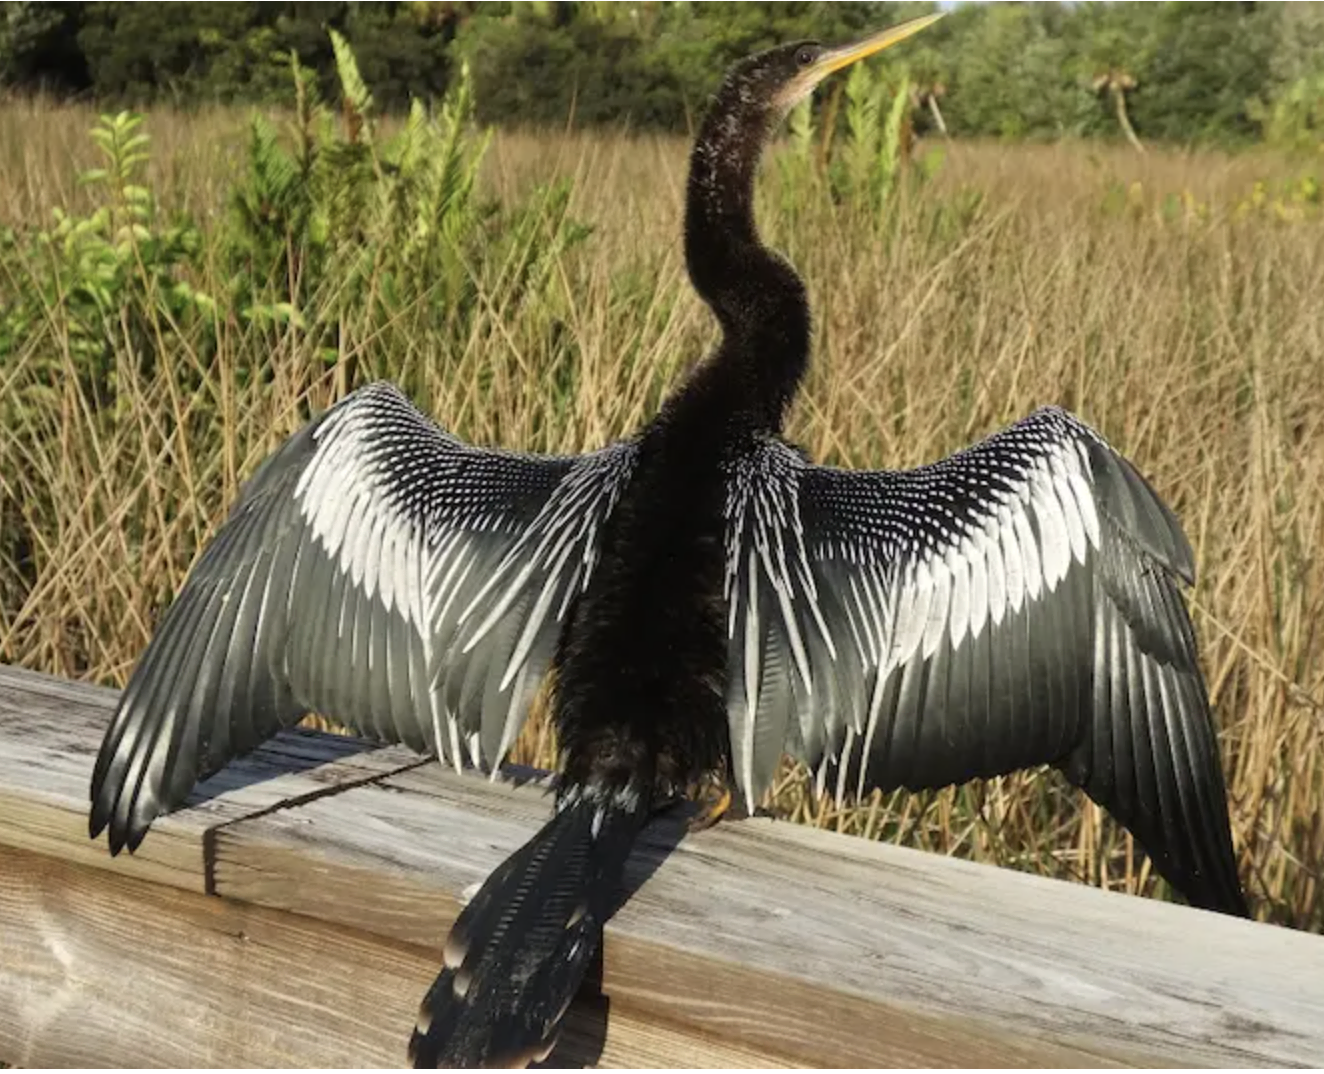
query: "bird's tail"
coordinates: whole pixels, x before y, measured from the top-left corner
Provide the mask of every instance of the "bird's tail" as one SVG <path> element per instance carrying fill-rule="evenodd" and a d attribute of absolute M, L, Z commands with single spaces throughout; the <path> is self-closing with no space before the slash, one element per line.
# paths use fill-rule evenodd
<path fill-rule="evenodd" d="M 575 790 L 562 796 L 552 819 L 525 845 L 498 867 L 456 920 L 445 947 L 443 969 L 424 999 L 408 1053 L 415 1068 L 521 1066 L 544 1059 L 554 1046 L 558 1025 L 596 952 L 603 923 L 613 910 L 628 853 L 650 812 L 649 794 L 629 790 L 599 794 Z"/>

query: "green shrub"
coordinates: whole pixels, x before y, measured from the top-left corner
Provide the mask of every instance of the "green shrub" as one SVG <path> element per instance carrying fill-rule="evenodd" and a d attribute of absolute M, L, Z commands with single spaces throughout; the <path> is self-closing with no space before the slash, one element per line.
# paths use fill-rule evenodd
<path fill-rule="evenodd" d="M 134 545 L 146 526 L 168 524 L 177 513 L 218 518 L 243 458 L 237 458 L 236 408 L 275 400 L 294 423 L 327 401 L 370 378 L 391 377 L 422 400 L 464 355 L 471 355 L 520 316 L 545 320 L 552 265 L 589 233 L 569 216 L 570 185 L 545 185 L 506 205 L 480 200 L 474 184 L 490 138 L 472 123 L 473 98 L 466 71 L 435 113 L 414 100 L 406 122 L 388 137 L 377 128 L 373 100 L 347 43 L 332 32 L 342 99 L 336 111 L 323 104 L 314 76 L 289 57 L 298 106 L 285 131 L 264 114 L 252 116 L 242 166 L 214 223 L 166 218 L 143 178 L 150 143 L 139 114 L 105 115 L 91 133 L 104 161 L 80 177 L 96 198 L 85 213 L 56 209 L 50 224 L 0 232 L 0 609 L 21 608 L 42 565 L 42 539 L 70 491 L 51 478 L 72 481 L 60 457 L 70 437 L 95 444 L 101 467 L 181 467 L 179 495 L 149 503 L 129 487 L 114 500 L 124 538 Z M 74 668 L 93 660 L 85 637 L 72 658 Z M 271 425 L 259 431 L 259 447 L 273 447 Z M 172 580 L 162 575 L 157 600 L 168 600 Z"/>

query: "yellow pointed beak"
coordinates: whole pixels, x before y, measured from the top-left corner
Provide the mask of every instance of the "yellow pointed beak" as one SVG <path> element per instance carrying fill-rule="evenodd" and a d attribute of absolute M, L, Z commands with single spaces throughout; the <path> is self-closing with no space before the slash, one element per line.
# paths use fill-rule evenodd
<path fill-rule="evenodd" d="M 812 65 L 804 69 L 780 94 L 777 102 L 785 112 L 811 93 L 826 77 L 862 59 L 876 54 L 914 35 L 942 18 L 944 13 L 936 13 L 910 20 L 886 30 L 881 31 L 853 44 L 825 50 Z"/>
<path fill-rule="evenodd" d="M 815 83 L 830 75 L 860 60 L 876 54 L 905 40 L 941 19 L 944 13 L 935 13 L 910 20 L 872 35 L 856 43 L 826 50 L 809 70 Z"/>

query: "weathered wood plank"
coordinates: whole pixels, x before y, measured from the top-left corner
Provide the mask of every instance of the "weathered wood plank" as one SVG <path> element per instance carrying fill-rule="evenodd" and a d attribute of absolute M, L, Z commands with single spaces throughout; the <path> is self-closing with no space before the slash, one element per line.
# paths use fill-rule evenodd
<path fill-rule="evenodd" d="M 88 791 L 93 764 L 118 695 L 115 691 L 0 665 L 0 842 L 199 892 L 207 887 L 204 841 L 210 830 L 297 799 L 313 796 L 427 763 L 405 748 L 370 748 L 360 740 L 301 731 L 286 732 L 199 786 L 189 800 L 190 808 L 158 820 L 138 853 L 110 858 L 104 838 L 94 843 L 88 839 Z"/>
<path fill-rule="evenodd" d="M 21 1066 L 400 1067 L 418 1002 L 437 971 L 431 954 L 360 931 L 170 888 L 21 851 L 0 848 L 0 1060 Z M 628 1011 L 610 1010 L 602 1034 L 602 1018 L 587 1004 L 571 1009 L 557 1062 L 578 1066 L 595 1059 L 608 1066 L 766 1067 L 776 1059 L 643 1022 Z"/>
<path fill-rule="evenodd" d="M 1324 1065 L 1324 939 L 768 821 L 723 825 L 678 845 L 674 820 L 653 826 L 630 866 L 638 890 L 609 927 L 603 981 L 623 1036 L 610 1062 L 648 1062 L 645 1027 L 671 1027 L 668 1049 L 705 1039 L 755 1062 L 779 1055 L 800 1063 L 969 1065 L 1146 1063 Z M 0 1043 L 26 1041 L 18 1062 L 112 1060 L 123 983 L 159 972 L 181 996 L 213 976 L 226 978 L 206 1000 L 178 1017 L 159 993 L 149 1020 L 177 1049 L 135 1054 L 137 1062 L 248 1062 L 207 1043 L 255 1018 L 253 1063 L 396 1062 L 419 999 L 436 970 L 437 950 L 462 898 L 545 819 L 549 803 L 535 790 L 455 776 L 399 750 L 355 753 L 363 744 L 327 736 L 289 736 L 225 775 L 225 791 L 158 823 L 135 859 L 110 857 L 86 838 L 86 782 L 114 694 L 0 668 L 0 844 L 40 851 L 44 858 L 8 851 L 10 901 L 1 905 Z M 337 1009 L 320 987 L 355 996 L 361 973 L 365 980 L 373 1029 L 350 1023 L 375 1058 L 344 1045 L 337 1058 L 279 1042 L 312 1007 Z M 69 863 L 83 863 L 193 890 L 205 888 L 205 849 L 219 900 L 195 898 Z M 262 921 L 264 943 L 233 953 L 234 923 Z M 64 1024 L 69 993 L 98 1006 L 82 1030 Z M 344 936 L 343 965 L 319 965 L 314 950 Z M 649 1051 L 658 1065 L 685 1065 L 691 1052 Z M 24 976 L 9 971 L 11 939 L 27 952 Z M 316 1003 L 280 981 L 310 976 Z M 104 984 L 76 986 L 95 961 Z M 78 1056 L 63 1057 L 62 1033 L 80 1042 Z M 93 950 L 76 947 L 84 932 L 99 937 Z M 205 1039 L 182 1059 L 193 1032 Z M 232 1018 L 223 1033 L 207 1019 Z"/>
<path fill-rule="evenodd" d="M 647 879 L 609 926 L 604 969 L 604 991 L 636 1011 L 744 1045 L 828 1065 L 1041 1063 L 1318 1064 L 1324 1061 L 1324 939 L 1178 907 L 756 819 L 702 833 L 667 853 L 675 834 L 657 823 L 630 865 L 633 884 Z M 453 775 L 433 765 L 229 827 L 217 836 L 217 891 L 244 901 L 303 911 L 333 922 L 357 922 L 407 942 L 438 948 L 463 896 L 545 819 L 548 804 L 539 794 Z"/>

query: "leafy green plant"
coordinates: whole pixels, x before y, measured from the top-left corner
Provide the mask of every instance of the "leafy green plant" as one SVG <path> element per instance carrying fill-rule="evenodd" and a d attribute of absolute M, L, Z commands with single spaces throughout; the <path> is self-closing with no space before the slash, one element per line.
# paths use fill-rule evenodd
<path fill-rule="evenodd" d="M 385 138 L 377 127 L 373 98 L 345 39 L 331 31 L 342 98 L 338 118 L 320 99 L 313 76 L 290 57 L 297 106 L 287 139 L 260 113 L 251 119 L 247 173 L 232 194 L 225 256 L 231 267 L 231 291 L 240 317 L 276 337 L 290 327 L 311 333 L 329 361 L 342 354 L 344 324 L 353 323 L 359 333 L 426 327 L 456 339 L 466 339 L 486 310 L 503 309 L 547 284 L 547 266 L 589 233 L 568 217 L 569 185 L 535 190 L 526 202 L 508 207 L 480 203 L 475 193 L 476 178 L 492 136 L 474 127 L 472 79 L 463 64 L 448 96 L 434 113 L 414 99 L 402 128 Z"/>
<path fill-rule="evenodd" d="M 1276 224 L 1296 224 L 1324 219 L 1324 185 L 1315 171 L 1306 169 L 1295 173 L 1253 181 L 1249 190 L 1217 201 L 1201 199 L 1188 187 L 1179 191 L 1148 190 L 1138 179 L 1126 184 L 1114 179 L 1108 185 L 1099 203 L 1103 215 L 1168 226 L 1206 226 L 1216 219 L 1267 221 Z"/>
<path fill-rule="evenodd" d="M 1257 180 L 1248 195 L 1239 201 L 1234 211 L 1235 218 L 1259 217 L 1283 223 L 1296 223 L 1324 218 L 1324 190 L 1319 175 L 1309 171 L 1287 178 L 1279 178 L 1272 181 Z"/>
<path fill-rule="evenodd" d="M 920 100 L 907 73 L 891 80 L 863 64 L 854 66 L 844 86 L 830 101 L 816 122 L 810 102 L 802 102 L 789 116 L 787 144 L 779 157 L 781 205 L 786 215 L 794 219 L 825 190 L 832 203 L 858 215 L 861 224 L 883 227 L 897 224 L 902 184 L 921 186 L 934 178 L 944 165 L 947 150 L 935 144 L 917 153 L 911 115 Z M 983 198 L 976 192 L 963 190 L 943 199 L 928 199 L 919 204 L 907 204 L 906 209 L 940 240 L 962 234 L 978 214 Z M 836 137 L 838 101 L 845 101 L 840 118 L 844 136 Z"/>
<path fill-rule="evenodd" d="M 889 86 L 865 64 L 853 66 L 845 86 L 845 119 L 847 138 L 842 152 L 829 172 L 836 195 L 860 197 L 875 211 L 881 210 L 894 186 L 902 161 L 902 128 L 908 104 L 908 78 L 904 78 L 894 94 L 889 94 Z"/>
<path fill-rule="evenodd" d="M 527 338 L 552 322 L 558 263 L 590 233 L 571 214 L 572 183 L 556 181 L 501 203 L 478 196 L 476 179 L 491 136 L 475 126 L 469 73 L 461 71 L 446 99 L 434 110 L 415 100 L 403 126 L 377 126 L 372 95 L 346 42 L 332 35 L 341 99 L 329 106 L 312 72 L 288 56 L 296 108 L 289 122 L 251 116 L 239 174 L 222 195 L 223 211 L 200 226 L 187 218 L 169 219 L 144 179 L 150 146 L 141 115 L 103 115 L 91 135 L 102 160 L 80 177 L 91 207 L 54 209 L 50 225 L 0 229 L 0 618 L 30 615 L 30 590 L 45 571 L 66 569 L 51 552 L 53 532 L 70 536 L 61 513 L 72 511 L 83 525 L 99 525 L 112 513 L 116 579 L 144 573 L 141 615 L 155 614 L 179 578 L 135 562 L 150 533 L 169 534 L 157 551 L 187 556 L 235 493 L 241 472 L 273 446 L 274 429 L 300 419 L 370 377 L 390 377 L 421 400 L 456 383 L 510 392 L 519 375 L 541 376 L 552 393 L 577 390 L 567 347 L 548 348 L 554 370 L 517 373 L 494 360 L 518 320 Z M 114 636 L 122 612 L 109 611 L 59 629 L 64 670 L 95 666 L 101 638 Z M 537 435 L 537 421 L 525 421 L 520 431 Z"/>
<path fill-rule="evenodd" d="M 1248 104 L 1248 115 L 1260 126 L 1265 142 L 1272 146 L 1299 153 L 1324 153 L 1324 72 L 1300 77 L 1284 86 L 1267 101 L 1257 98 Z"/>
<path fill-rule="evenodd" d="M 0 316 L 0 378 L 12 381 L 0 407 L 8 420 L 17 427 L 22 407 L 71 372 L 82 388 L 88 406 L 112 416 L 114 412 L 117 350 L 126 350 L 143 363 L 154 362 L 162 321 L 177 325 L 211 317 L 216 307 L 212 298 L 190 284 L 187 271 L 200 251 L 201 235 L 190 222 L 164 222 L 151 192 L 136 180 L 148 157 L 149 137 L 141 131 L 142 116 L 127 112 L 102 116 L 90 135 L 102 154 L 103 165 L 81 173 L 80 182 L 100 193 L 100 204 L 86 216 L 55 208 L 51 226 L 21 236 L 12 229 L 0 240 L 14 297 Z"/>

